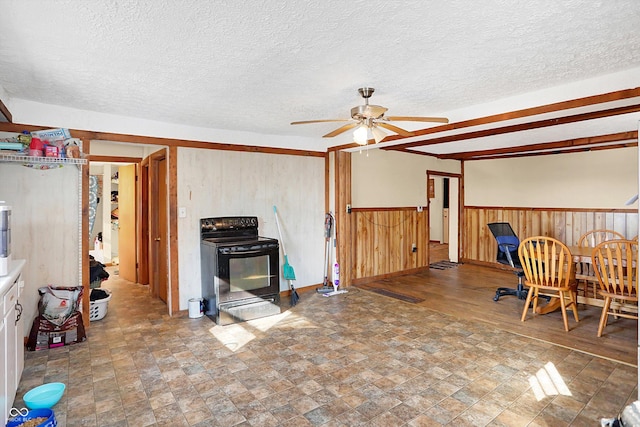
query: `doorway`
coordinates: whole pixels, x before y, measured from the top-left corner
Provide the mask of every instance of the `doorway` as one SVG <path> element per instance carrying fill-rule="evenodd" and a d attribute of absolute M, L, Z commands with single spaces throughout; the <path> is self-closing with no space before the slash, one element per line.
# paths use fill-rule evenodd
<path fill-rule="evenodd" d="M 127 162 L 107 160 L 121 160 L 121 158 L 103 158 L 99 161 L 93 160 L 90 164 L 90 174 L 96 182 L 95 196 L 97 200 L 90 213 L 94 218 L 90 232 L 91 249 L 90 254 L 99 262 L 108 265 L 120 266 L 120 260 L 124 259 L 126 269 L 133 272 L 125 278 L 135 281 L 135 271 L 137 239 L 136 201 L 136 159 Z"/>
<path fill-rule="evenodd" d="M 98 195 L 99 199 L 94 227 L 90 234 L 93 243 L 99 234 L 101 238 L 100 246 L 89 252 L 98 261 L 109 266 L 117 266 L 118 275 L 124 279 L 135 283 L 148 284 L 148 278 L 145 274 L 141 274 L 146 268 L 146 260 L 141 258 L 143 243 L 140 231 L 144 229 L 141 225 L 141 211 L 140 196 L 141 181 L 138 177 L 142 158 L 92 155 L 90 162 L 90 174 L 95 175 L 100 183 Z"/>
<path fill-rule="evenodd" d="M 135 255 L 130 257 L 133 263 L 131 268 L 135 273 L 135 278 L 128 280 L 149 286 L 150 293 L 167 304 L 168 314 L 172 314 L 172 304 L 177 312 L 177 280 L 175 289 L 171 289 L 169 258 L 171 242 L 169 238 L 169 194 L 169 154 L 167 147 L 124 143 L 116 144 L 100 140 L 100 145 L 92 143 L 92 150 L 105 152 L 109 150 L 110 156 L 91 153 L 90 166 L 117 164 L 119 168 L 122 164 L 133 164 L 136 170 L 133 187 L 135 187 L 135 212 L 132 216 L 135 224 L 128 234 L 134 238 Z M 124 260 L 121 256 L 118 274 L 122 275 L 122 264 Z M 142 157 L 124 157 L 136 153 Z M 121 152 L 123 156 L 116 155 Z"/>
<path fill-rule="evenodd" d="M 442 261 L 459 262 L 459 257 L 460 225 L 460 201 L 462 190 L 462 176 L 458 174 L 427 170 L 427 193 L 429 217 L 429 264 Z"/>

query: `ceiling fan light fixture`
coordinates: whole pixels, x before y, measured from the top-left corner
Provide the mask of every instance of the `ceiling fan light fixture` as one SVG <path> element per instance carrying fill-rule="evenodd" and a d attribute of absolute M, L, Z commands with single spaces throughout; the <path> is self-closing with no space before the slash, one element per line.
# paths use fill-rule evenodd
<path fill-rule="evenodd" d="M 387 135 L 383 130 L 378 127 L 374 125 L 371 129 L 372 134 L 375 141 L 377 143 L 381 142 Z"/>
<path fill-rule="evenodd" d="M 291 123 L 292 125 L 329 122 L 348 122 L 348 123 L 322 136 L 325 138 L 337 136 L 349 130 L 353 129 L 353 137 L 355 142 L 360 145 L 367 145 L 369 141 L 373 139 L 376 143 L 383 141 L 388 135 L 385 131 L 394 132 L 399 135 L 406 138 L 415 136 L 413 132 L 410 132 L 389 123 L 395 121 L 410 121 L 425 122 L 448 123 L 448 119 L 440 117 L 384 116 L 388 109 L 382 106 L 369 104 L 369 99 L 374 92 L 374 88 L 368 87 L 358 88 L 358 91 L 364 100 L 364 104 L 351 108 L 351 117 L 346 119 L 327 119 L 296 121 Z"/>
<path fill-rule="evenodd" d="M 367 145 L 368 141 L 368 127 L 366 124 L 362 123 L 357 127 L 356 128 L 353 133 L 354 140 L 357 144 L 362 145 Z"/>

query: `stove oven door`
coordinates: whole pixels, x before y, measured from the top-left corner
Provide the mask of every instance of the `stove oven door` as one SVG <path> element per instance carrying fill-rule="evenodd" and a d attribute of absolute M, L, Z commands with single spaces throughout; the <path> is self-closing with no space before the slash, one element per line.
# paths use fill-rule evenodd
<path fill-rule="evenodd" d="M 277 241 L 276 243 L 219 245 L 217 251 L 217 268 L 216 281 L 219 300 L 219 304 L 249 300 L 257 298 L 269 298 L 279 294 L 279 247 Z"/>

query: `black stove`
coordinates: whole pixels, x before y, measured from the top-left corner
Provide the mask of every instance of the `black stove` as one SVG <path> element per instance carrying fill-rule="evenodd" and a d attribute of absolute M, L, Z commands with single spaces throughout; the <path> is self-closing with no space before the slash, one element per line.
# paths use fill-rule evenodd
<path fill-rule="evenodd" d="M 280 313 L 279 300 L 279 245 L 277 239 L 258 236 L 258 217 L 241 217 L 224 217 L 204 218 L 200 220 L 201 240 L 202 295 L 205 306 L 205 314 L 217 323 L 224 325 Z"/>

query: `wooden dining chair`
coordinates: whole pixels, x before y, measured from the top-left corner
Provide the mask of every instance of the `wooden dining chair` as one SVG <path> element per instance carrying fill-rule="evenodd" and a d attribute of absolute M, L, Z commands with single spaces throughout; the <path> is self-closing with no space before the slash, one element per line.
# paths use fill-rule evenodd
<path fill-rule="evenodd" d="M 604 299 L 604 304 L 598 328 L 597 336 L 601 337 L 610 313 L 617 317 L 622 317 L 638 320 L 638 296 L 637 292 L 638 276 L 638 241 L 621 239 L 602 242 L 594 248 L 592 256 L 594 268 L 599 284 L 599 293 Z"/>
<path fill-rule="evenodd" d="M 583 297 L 590 298 L 598 298 L 598 281 L 592 266 L 590 263 L 577 263 L 575 266 L 575 273 L 578 284 L 579 292 L 581 289 Z M 617 239 L 625 239 L 625 236 L 615 230 L 605 229 L 595 229 L 587 232 L 580 237 L 578 241 L 578 246 L 592 248 L 605 241 Z"/>
<path fill-rule="evenodd" d="M 525 321 L 529 307 L 533 301 L 533 315 L 536 313 L 538 299 L 541 295 L 559 299 L 565 331 L 569 331 L 567 315 L 566 310 L 571 306 L 576 322 L 579 321 L 577 306 L 576 284 L 574 274 L 574 263 L 568 247 L 558 240 L 544 236 L 535 236 L 523 240 L 519 246 L 518 253 L 525 277 L 525 286 L 529 287 L 522 314 L 521 321 Z"/>
<path fill-rule="evenodd" d="M 621 239 L 625 239 L 625 236 L 621 233 L 614 230 L 606 229 L 599 229 L 593 230 L 587 232 L 580 237 L 578 241 L 578 246 L 587 247 L 591 247 L 593 248 L 597 245 L 603 242 L 608 240 Z"/>

